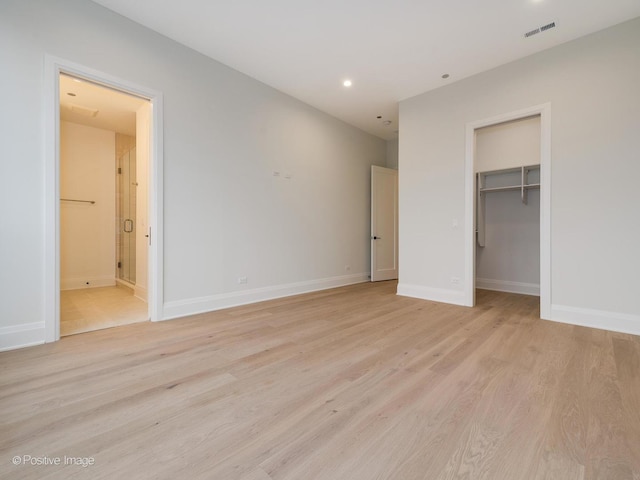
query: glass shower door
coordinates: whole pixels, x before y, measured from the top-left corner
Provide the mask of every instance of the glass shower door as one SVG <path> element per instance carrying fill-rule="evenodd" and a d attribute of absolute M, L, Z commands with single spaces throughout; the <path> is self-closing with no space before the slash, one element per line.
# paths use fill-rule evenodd
<path fill-rule="evenodd" d="M 118 264 L 118 278 L 131 284 L 135 284 L 136 276 L 136 234 L 135 229 L 136 221 L 136 162 L 135 147 L 122 155 L 119 160 L 118 177 L 118 196 L 119 200 L 118 231 L 118 249 L 119 253 Z"/>

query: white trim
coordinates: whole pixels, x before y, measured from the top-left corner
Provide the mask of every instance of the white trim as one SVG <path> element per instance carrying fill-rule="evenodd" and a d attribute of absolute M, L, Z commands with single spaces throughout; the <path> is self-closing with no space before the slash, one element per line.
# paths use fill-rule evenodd
<path fill-rule="evenodd" d="M 467 306 L 464 291 L 425 287 L 420 285 L 398 284 L 397 289 L 397 295 L 398 295 L 427 300 L 464 306 Z"/>
<path fill-rule="evenodd" d="M 116 282 L 117 286 L 119 286 L 130 289 L 132 291 L 134 291 L 135 287 L 135 284 L 119 278 L 116 278 Z"/>
<path fill-rule="evenodd" d="M 134 296 L 143 301 L 146 303 L 148 300 L 148 292 L 147 288 L 136 285 L 135 285 L 133 289 L 134 293 Z"/>
<path fill-rule="evenodd" d="M 45 326 L 44 322 L 36 322 L 32 323 L 5 327 L 0 327 L 0 351 L 12 350 L 29 346 L 41 344 L 45 343 Z"/>
<path fill-rule="evenodd" d="M 164 212 L 163 208 L 164 202 L 164 164 L 163 135 L 164 130 L 163 123 L 163 97 L 161 92 L 156 92 L 151 100 L 151 117 L 152 127 L 150 143 L 149 182 L 149 222 L 151 238 L 150 237 L 148 272 L 149 276 L 147 296 L 147 300 L 149 307 L 149 317 L 151 321 L 158 321 L 163 318 L 164 290 Z"/>
<path fill-rule="evenodd" d="M 513 293 L 538 296 L 540 295 L 540 285 L 536 284 L 501 280 L 481 278 L 476 278 L 476 288 L 480 289 Z"/>
<path fill-rule="evenodd" d="M 73 290 L 111 286 L 116 286 L 116 279 L 112 274 L 111 276 L 91 277 L 82 277 L 61 279 L 60 284 L 61 290 Z"/>
<path fill-rule="evenodd" d="M 360 283 L 369 282 L 369 273 L 363 273 L 343 276 L 332 277 L 321 279 L 246 290 L 183 300 L 167 302 L 164 306 L 164 320 L 213 311 L 236 306 L 243 305 L 295 295 L 328 289 Z"/>
<path fill-rule="evenodd" d="M 473 122 L 467 123 L 465 135 L 465 246 L 464 259 L 465 265 L 464 304 L 468 306 L 475 306 L 475 253 L 476 249 L 475 230 L 475 184 L 474 180 L 475 130 L 479 128 L 485 127 L 536 115 L 540 115 L 541 132 L 540 145 L 541 182 L 540 207 L 540 304 L 541 318 L 549 319 L 551 310 L 551 133 L 551 107 L 550 103 L 543 104 Z"/>
<path fill-rule="evenodd" d="M 478 128 L 475 124 L 466 124 L 465 139 L 465 189 L 464 200 L 465 204 L 464 223 L 465 227 L 464 242 L 464 278 L 463 282 L 464 292 L 464 305 L 471 307 L 475 306 L 475 263 L 476 245 L 475 184 L 474 159 L 475 153 L 475 129 Z"/>
<path fill-rule="evenodd" d="M 640 315 L 629 314 L 574 307 L 555 304 L 551 306 L 551 316 L 550 320 L 558 322 L 612 331 L 636 335 L 640 335 Z"/>
<path fill-rule="evenodd" d="M 45 177 L 45 260 L 45 308 L 44 321 L 46 342 L 57 341 L 60 337 L 59 300 L 60 284 L 59 245 L 59 115 L 59 74 L 65 73 L 148 99 L 151 103 L 152 119 L 150 162 L 149 224 L 153 227 L 151 245 L 149 251 L 149 286 L 150 292 L 149 313 L 152 321 L 162 318 L 163 292 L 163 153 L 163 100 L 162 93 L 127 81 L 85 66 L 49 55 L 44 56 L 44 109 L 43 113 Z"/>
<path fill-rule="evenodd" d="M 545 319 L 550 317 L 551 313 L 552 292 L 551 285 L 551 173 L 551 105 L 548 103 L 541 106 L 540 114 L 541 118 L 541 141 L 540 145 L 541 161 L 540 181 L 541 185 L 540 202 L 540 276 L 541 280 L 540 287 L 540 304 L 541 318 Z"/>

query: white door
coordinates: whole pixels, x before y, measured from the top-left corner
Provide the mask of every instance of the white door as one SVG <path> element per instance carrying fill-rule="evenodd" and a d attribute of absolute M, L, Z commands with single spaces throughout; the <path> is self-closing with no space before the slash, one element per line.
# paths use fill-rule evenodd
<path fill-rule="evenodd" d="M 371 281 L 380 281 L 398 278 L 398 172 L 395 170 L 376 166 L 372 166 L 371 177 Z"/>

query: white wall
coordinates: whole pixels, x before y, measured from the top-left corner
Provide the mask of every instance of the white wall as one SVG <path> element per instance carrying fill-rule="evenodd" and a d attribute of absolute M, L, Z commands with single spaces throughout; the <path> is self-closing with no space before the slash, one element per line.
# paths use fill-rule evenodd
<path fill-rule="evenodd" d="M 540 290 L 540 190 L 530 189 L 528 193 L 528 202 L 522 203 L 520 191 L 493 192 L 484 194 L 484 211 L 485 245 L 476 247 L 476 287 L 488 289 L 538 295 Z M 476 130 L 475 143 L 474 170 L 483 172 L 532 165 L 540 163 L 540 116 L 523 119 L 487 127 Z M 521 180 L 520 172 L 486 176 L 486 187 L 510 185 L 518 185 Z M 529 173 L 528 183 L 540 183 L 539 170 Z"/>
<path fill-rule="evenodd" d="M 640 333 L 640 259 L 637 240 L 640 236 L 640 191 L 637 187 L 640 170 L 637 139 L 640 126 L 640 18 L 611 28 L 407 100 L 400 103 L 401 134 L 400 139 L 400 291 L 448 301 L 460 300 L 465 285 L 470 279 L 464 278 L 464 185 L 465 127 L 467 123 L 549 102 L 551 106 L 552 143 L 551 180 L 551 314 L 554 319 Z M 452 275 L 461 279 L 458 285 L 450 283 Z M 460 227 L 454 229 L 452 219 L 458 219 Z"/>
<path fill-rule="evenodd" d="M 536 164 L 540 164 L 540 116 L 531 117 L 482 128 L 476 130 L 474 168 L 476 172 L 496 170 Z"/>
<path fill-rule="evenodd" d="M 43 67 L 47 53 L 164 93 L 164 303 L 163 318 L 297 292 L 366 280 L 369 270 L 369 165 L 385 165 L 385 142 L 359 130 L 103 8 L 89 1 L 3 0 L 0 4 L 0 64 L 7 66 L 0 77 L 1 123 L 3 171 L 0 181 L 3 267 L 0 273 L 4 301 L 0 302 L 0 347 L 39 342 L 44 338 L 44 252 Z M 238 284 L 239 276 L 247 276 L 248 284 Z"/>
<path fill-rule="evenodd" d="M 398 168 L 398 151 L 399 143 L 398 139 L 393 139 L 386 142 L 386 167 L 397 170 Z"/>
<path fill-rule="evenodd" d="M 62 290 L 115 285 L 115 132 L 62 121 L 60 127 L 60 198 L 87 200 L 95 201 L 95 204 L 62 201 L 60 207 L 60 281 Z"/>

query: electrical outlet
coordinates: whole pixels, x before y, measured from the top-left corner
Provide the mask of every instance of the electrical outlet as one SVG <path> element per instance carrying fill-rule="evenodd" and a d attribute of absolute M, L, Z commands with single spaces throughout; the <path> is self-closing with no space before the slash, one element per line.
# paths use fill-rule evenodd
<path fill-rule="evenodd" d="M 242 276 L 238 278 L 238 284 L 247 284 L 248 282 L 248 280 L 246 276 Z"/>
<path fill-rule="evenodd" d="M 451 278 L 451 283 L 456 285 L 460 283 L 460 278 L 455 276 L 454 276 L 452 277 Z"/>

